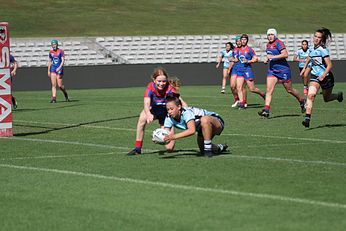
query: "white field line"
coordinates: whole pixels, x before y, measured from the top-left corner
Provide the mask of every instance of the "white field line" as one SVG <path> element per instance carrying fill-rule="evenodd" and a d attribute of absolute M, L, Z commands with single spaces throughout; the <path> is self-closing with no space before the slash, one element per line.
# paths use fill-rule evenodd
<path fill-rule="evenodd" d="M 273 200 L 287 202 L 292 202 L 302 204 L 307 204 L 309 205 L 327 207 L 341 209 L 346 209 L 346 204 L 326 202 L 300 198 L 288 197 L 284 196 L 267 194 L 246 192 L 237 191 L 233 190 L 229 190 L 210 188 L 199 187 L 187 185 L 183 185 L 161 182 L 120 177 L 112 176 L 107 176 L 98 174 L 79 172 L 64 170 L 44 168 L 33 167 L 27 166 L 21 166 L 5 164 L 0 164 L 0 167 L 34 171 L 45 172 L 85 177 L 101 179 L 136 184 L 140 184 L 160 187 L 165 188 L 169 188 L 177 190 L 198 191 L 196 192 L 214 193 L 247 197 L 260 199 Z"/>
<path fill-rule="evenodd" d="M 17 120 L 12 121 L 15 122 L 19 122 L 31 124 L 43 124 L 52 125 L 69 126 L 78 126 L 88 128 L 102 129 L 115 130 L 133 131 L 136 131 L 136 129 L 120 128 L 104 126 L 89 125 L 71 124 L 66 123 L 50 122 L 41 122 L 33 121 Z"/>
<path fill-rule="evenodd" d="M 298 163 L 311 164 L 339 166 L 343 166 L 342 167 L 346 166 L 346 163 L 339 162 L 319 161 L 304 160 L 294 159 L 283 158 L 271 157 L 259 157 L 255 156 L 237 155 L 230 154 L 228 155 L 220 155 L 223 157 L 239 158 L 256 159 L 274 161 L 282 161 L 294 163 Z M 124 150 L 128 151 L 132 148 L 126 147 L 116 146 L 99 144 L 89 143 L 85 143 L 69 141 L 50 140 L 40 139 L 25 138 L 13 137 L 0 137 L 0 139 L 7 139 L 25 141 L 37 142 L 50 143 L 66 144 L 71 145 L 77 145 L 95 147 L 105 148 L 116 149 Z M 160 150 L 148 149 L 142 149 L 144 153 L 145 152 L 153 152 L 158 151 Z M 183 151 L 180 152 L 184 153 L 188 153 L 189 152 Z M 41 157 L 44 158 L 44 156 Z"/>
<path fill-rule="evenodd" d="M 294 140 L 303 141 L 318 142 L 322 142 L 336 144 L 346 144 L 346 140 L 337 140 L 319 139 L 311 138 L 297 137 L 277 136 L 260 135 L 252 134 L 245 134 L 233 133 L 235 134 L 222 133 L 222 136 L 240 136 L 265 138 L 276 139 Z M 43 122 L 28 121 L 20 120 L 16 120 L 13 122 L 23 122 L 27 123 L 44 124 L 48 124 L 66 126 L 76 126 L 79 124 L 67 124 L 63 123 Z M 117 128 L 113 127 L 101 126 L 85 125 L 81 125 L 82 127 L 100 129 L 106 129 L 121 130 L 132 131 L 136 131 L 136 129 Z"/>
<path fill-rule="evenodd" d="M 22 160 L 39 159 L 47 159 L 62 158 L 79 157 L 97 156 L 115 155 L 115 152 L 109 152 L 107 153 L 100 153 L 82 154 L 78 154 L 60 155 L 53 155 L 35 156 L 17 157 L 4 158 L 0 159 L 1 161 L 16 160 Z"/>

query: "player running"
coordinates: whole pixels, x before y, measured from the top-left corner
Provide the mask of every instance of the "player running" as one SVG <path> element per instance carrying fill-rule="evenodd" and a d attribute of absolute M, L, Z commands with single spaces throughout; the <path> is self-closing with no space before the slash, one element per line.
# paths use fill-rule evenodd
<path fill-rule="evenodd" d="M 152 81 L 147 86 L 144 93 L 144 108 L 140 114 L 137 125 L 136 139 L 135 144 L 135 148 L 126 154 L 129 156 L 140 154 L 143 144 L 145 126 L 150 123 L 157 119 L 161 127 L 163 127 L 164 121 L 167 114 L 166 106 L 166 98 L 167 94 L 174 93 L 177 91 L 173 86 L 169 84 L 169 80 L 168 75 L 165 69 L 159 67 L 154 70 L 152 77 Z M 173 150 L 175 142 L 171 142 L 166 145 L 166 150 L 170 151 Z M 180 86 L 180 80 L 179 82 L 179 88 Z"/>
<path fill-rule="evenodd" d="M 216 154 L 226 151 L 228 146 L 225 144 L 212 144 L 212 140 L 215 135 L 220 135 L 224 128 L 224 121 L 217 113 L 194 107 L 184 107 L 180 99 L 178 94 L 167 95 L 166 102 L 166 106 L 168 114 L 164 122 L 164 128 L 171 133 L 163 139 L 166 141 L 170 141 L 172 142 L 178 139 L 186 137 L 193 135 L 197 132 L 197 142 L 199 147 L 200 153 L 208 157 L 212 157 L 214 152 Z M 179 133 L 172 133 L 174 127 L 184 130 Z"/>
<path fill-rule="evenodd" d="M 63 86 L 64 67 L 65 57 L 64 52 L 62 49 L 58 48 L 58 41 L 54 39 L 51 43 L 52 48 L 49 53 L 48 70 L 48 76 L 50 77 L 52 86 L 52 97 L 50 103 L 56 103 L 56 88 L 57 84 L 58 86 L 63 93 L 66 101 L 70 101 L 66 90 L 64 84 Z"/>
<path fill-rule="evenodd" d="M 343 101 L 343 92 L 339 92 L 336 94 L 332 92 L 334 85 L 334 76 L 332 72 L 331 73 L 332 63 L 329 54 L 329 50 L 326 46 L 328 40 L 332 38 L 331 32 L 326 28 L 322 28 L 315 31 L 313 39 L 313 45 L 309 49 L 309 55 L 301 72 L 301 74 L 305 72 L 310 62 L 311 64 L 311 76 L 310 83 L 306 105 L 306 113 L 304 121 L 301 123 L 307 128 L 309 128 L 310 124 L 313 103 L 316 95 L 319 89 L 322 88 L 323 98 L 325 102 L 329 102 L 337 99 L 339 103 Z"/>
<path fill-rule="evenodd" d="M 267 76 L 265 104 L 264 109 L 257 113 L 263 117 L 269 117 L 270 111 L 270 105 L 275 87 L 278 82 L 283 84 L 287 92 L 294 96 L 299 102 L 301 110 L 303 114 L 305 110 L 305 102 L 304 98 L 300 96 L 298 91 L 292 87 L 291 74 L 290 68 L 288 63 L 286 59 L 288 57 L 288 53 L 285 46 L 283 42 L 277 38 L 277 33 L 276 29 L 272 28 L 267 30 L 267 34 L 268 42 L 266 47 L 266 51 L 267 55 L 266 58 L 265 63 L 268 63 L 268 69 Z"/>
<path fill-rule="evenodd" d="M 299 48 L 293 58 L 293 62 L 294 61 L 298 62 L 299 72 L 299 74 L 302 70 L 305 64 L 305 62 L 309 54 L 308 43 L 308 41 L 307 40 L 303 40 L 301 43 L 301 48 Z M 301 76 L 303 80 L 304 90 L 304 95 L 306 96 L 308 93 L 308 81 L 309 81 L 307 72 L 306 72 L 301 75 Z"/>
<path fill-rule="evenodd" d="M 230 73 L 230 81 L 231 89 L 233 96 L 233 102 L 232 106 L 233 108 L 238 107 L 240 102 L 239 99 L 237 91 L 236 83 L 237 79 L 237 74 L 240 62 L 239 61 L 235 62 L 236 58 L 235 54 L 237 54 L 239 49 L 241 48 L 241 36 L 239 35 L 238 34 L 235 38 L 236 47 L 233 50 L 233 56 L 232 56 L 230 61 L 234 62 L 233 63 L 233 65 L 230 65 L 229 68 L 228 72 Z M 246 88 L 243 87 L 243 96 L 245 100 L 246 98 Z"/>
<path fill-rule="evenodd" d="M 231 42 L 227 42 L 225 45 L 225 49 L 221 50 L 219 56 L 218 55 L 218 60 L 216 66 L 218 69 L 222 61 L 223 63 L 223 77 L 222 82 L 221 93 L 224 94 L 225 92 L 226 83 L 228 76 L 229 78 L 229 74 L 230 58 L 232 57 L 234 46 Z"/>
<path fill-rule="evenodd" d="M 237 82 L 236 80 L 237 91 L 240 103 L 239 104 L 239 109 L 243 109 L 247 107 L 247 104 L 245 96 L 243 93 L 244 83 L 246 83 L 250 91 L 259 95 L 264 99 L 265 93 L 260 91 L 256 86 L 255 88 L 254 79 L 254 74 L 252 68 L 251 63 L 254 63 L 258 61 L 258 59 L 255 52 L 252 48 L 248 46 L 248 35 L 244 34 L 241 37 L 241 47 L 234 52 L 235 62 L 240 62 L 237 72 Z"/>

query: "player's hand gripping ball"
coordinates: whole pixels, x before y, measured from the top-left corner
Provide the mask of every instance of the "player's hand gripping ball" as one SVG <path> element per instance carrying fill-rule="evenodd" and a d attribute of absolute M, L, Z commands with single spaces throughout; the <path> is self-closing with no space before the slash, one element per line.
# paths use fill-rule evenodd
<path fill-rule="evenodd" d="M 164 137 L 168 135 L 169 135 L 169 131 L 166 130 L 161 128 L 158 128 L 154 130 L 152 134 L 152 141 L 157 144 L 164 145 L 168 144 L 171 141 L 164 141 Z"/>

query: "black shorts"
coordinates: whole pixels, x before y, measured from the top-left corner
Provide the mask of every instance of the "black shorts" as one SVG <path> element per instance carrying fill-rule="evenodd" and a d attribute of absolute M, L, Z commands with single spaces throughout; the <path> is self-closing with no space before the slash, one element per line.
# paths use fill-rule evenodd
<path fill-rule="evenodd" d="M 197 133 L 198 133 L 198 136 L 203 137 L 201 123 L 200 124 L 200 119 L 196 120 L 195 124 Z M 220 123 L 222 127 L 221 131 L 217 134 L 215 135 L 220 135 L 222 132 L 224 128 L 224 120 L 218 115 L 210 115 L 217 118 Z"/>
<path fill-rule="evenodd" d="M 320 85 L 322 89 L 329 89 L 334 87 L 334 77 L 332 72 L 329 72 L 327 76 L 322 80 L 324 81 L 317 80 L 318 76 L 312 75 L 311 76 L 310 81 L 316 82 Z"/>

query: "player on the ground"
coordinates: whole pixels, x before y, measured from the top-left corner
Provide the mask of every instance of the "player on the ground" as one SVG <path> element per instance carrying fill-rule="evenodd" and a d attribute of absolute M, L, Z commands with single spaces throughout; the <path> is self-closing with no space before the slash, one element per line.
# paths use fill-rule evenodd
<path fill-rule="evenodd" d="M 263 117 L 269 117 L 270 111 L 270 104 L 272 100 L 272 96 L 277 82 L 282 83 L 288 93 L 295 97 L 299 102 L 302 113 L 304 113 L 305 109 L 305 102 L 304 98 L 300 96 L 298 91 L 292 87 L 291 74 L 290 68 L 288 63 L 286 59 L 288 57 L 288 53 L 285 46 L 283 42 L 277 38 L 277 33 L 276 29 L 272 28 L 267 30 L 267 34 L 268 42 L 266 48 L 266 54 L 267 52 L 265 63 L 268 63 L 268 67 L 266 89 L 265 105 L 263 110 L 257 113 Z"/>
<path fill-rule="evenodd" d="M 225 90 L 227 79 L 229 76 L 229 69 L 230 63 L 231 65 L 230 59 L 232 56 L 234 46 L 231 42 L 227 42 L 225 45 L 225 49 L 221 50 L 217 61 L 216 68 L 220 68 L 219 67 L 222 61 L 223 63 L 223 77 L 222 82 L 221 93 L 224 94 L 225 92 Z"/>
<path fill-rule="evenodd" d="M 13 90 L 13 78 L 16 74 L 17 72 L 18 64 L 16 60 L 13 55 L 10 54 L 10 73 L 11 77 L 12 87 L 11 89 Z M 12 105 L 13 109 L 16 109 L 17 107 L 17 102 L 12 92 Z"/>
<path fill-rule="evenodd" d="M 308 41 L 307 40 L 303 40 L 301 43 L 301 48 L 299 48 L 293 58 L 293 62 L 294 61 L 298 62 L 299 72 L 299 73 L 301 72 L 303 68 L 307 58 L 309 54 L 308 43 Z M 303 81 L 304 89 L 304 95 L 306 96 L 308 93 L 308 83 L 309 81 L 308 76 L 308 72 L 306 72 L 301 75 Z"/>
<path fill-rule="evenodd" d="M 332 72 L 331 73 L 332 63 L 329 54 L 329 49 L 325 46 L 327 45 L 327 41 L 331 39 L 332 35 L 329 29 L 325 28 L 321 28 L 315 31 L 313 39 L 313 45 L 309 49 L 309 56 L 306 61 L 301 73 L 304 73 L 310 62 L 311 64 L 311 74 L 310 83 L 306 105 L 306 113 L 304 121 L 302 122 L 303 126 L 309 128 L 310 124 L 313 103 L 316 95 L 320 88 L 322 89 L 323 98 L 325 102 L 329 102 L 334 100 L 343 101 L 343 92 L 339 92 L 336 94 L 332 92 L 334 85 L 334 76 Z"/>
<path fill-rule="evenodd" d="M 212 144 L 212 140 L 215 135 L 220 135 L 224 128 L 224 122 L 222 118 L 217 113 L 194 107 L 184 107 L 180 99 L 179 98 L 179 94 L 174 94 L 167 96 L 166 106 L 168 114 L 164 122 L 164 128 L 171 133 L 163 139 L 166 141 L 170 141 L 172 142 L 178 139 L 186 137 L 193 135 L 197 132 L 197 142 L 201 153 L 208 157 L 212 157 L 214 152 L 216 154 L 226 151 L 228 146 L 225 144 Z M 172 133 L 174 127 L 184 130 L 179 133 Z"/>
<path fill-rule="evenodd" d="M 143 143 L 144 134 L 145 126 L 150 123 L 157 119 L 161 127 L 163 126 L 165 118 L 167 114 L 166 106 L 166 98 L 167 94 L 176 92 L 176 90 L 173 86 L 169 84 L 169 79 L 168 74 L 165 69 L 159 67 L 154 70 L 154 72 L 151 77 L 152 80 L 147 86 L 144 93 L 144 107 L 140 114 L 137 125 L 135 148 L 126 155 L 132 156 L 137 154 L 141 154 Z M 175 142 L 171 142 L 166 145 L 166 150 L 169 151 L 173 150 Z M 180 80 L 179 82 L 179 88 L 180 86 Z"/>
<path fill-rule="evenodd" d="M 66 90 L 64 84 L 63 86 L 64 66 L 65 58 L 64 51 L 58 47 L 58 41 L 54 39 L 51 43 L 52 48 L 49 53 L 48 70 L 48 76 L 50 77 L 52 86 L 52 97 L 50 102 L 52 103 L 56 103 L 56 87 L 58 86 L 63 93 L 66 101 L 70 101 Z"/>
<path fill-rule="evenodd" d="M 239 104 L 239 109 L 243 109 L 247 107 L 246 99 L 243 93 L 244 83 L 246 83 L 250 91 L 259 95 L 264 99 L 265 93 L 260 91 L 256 86 L 255 88 L 254 79 L 254 74 L 252 68 L 251 63 L 254 63 L 258 61 L 258 59 L 255 52 L 252 48 L 248 46 L 248 35 L 244 34 L 241 37 L 241 47 L 235 51 L 235 62 L 240 62 L 237 72 L 237 82 L 236 80 L 237 91 L 240 103 Z"/>

